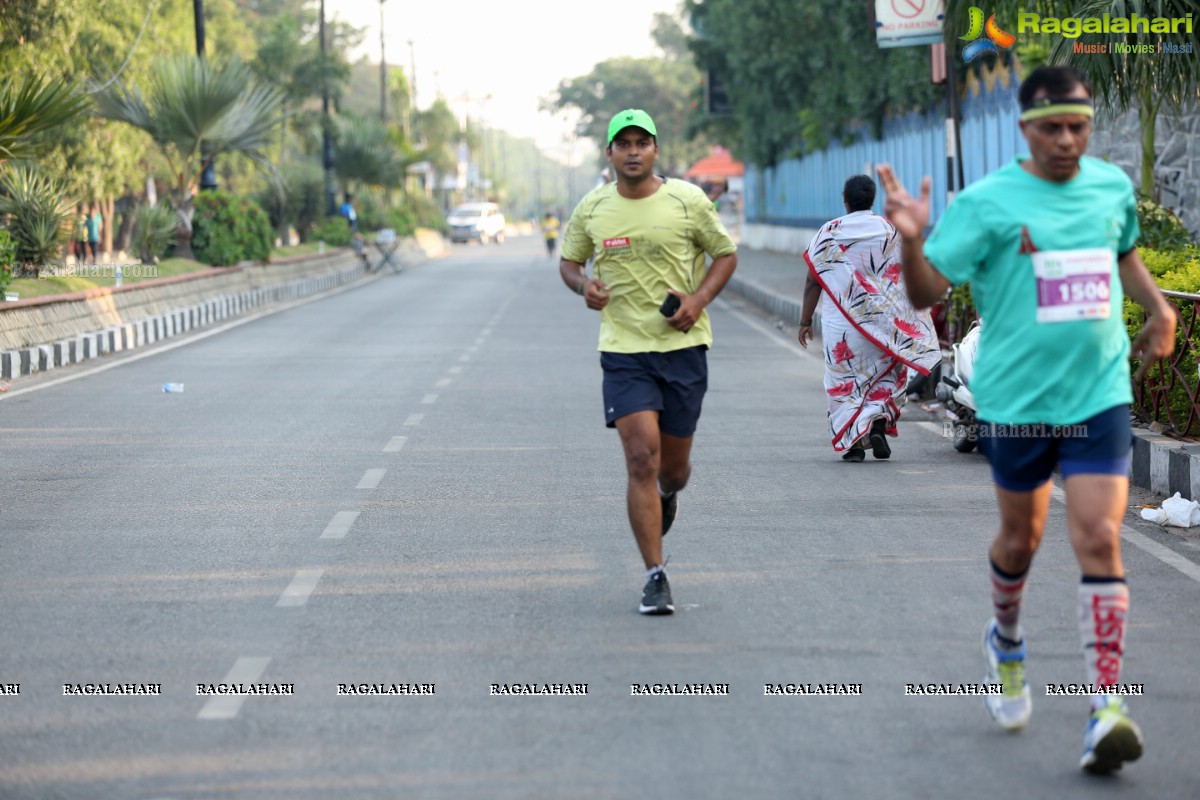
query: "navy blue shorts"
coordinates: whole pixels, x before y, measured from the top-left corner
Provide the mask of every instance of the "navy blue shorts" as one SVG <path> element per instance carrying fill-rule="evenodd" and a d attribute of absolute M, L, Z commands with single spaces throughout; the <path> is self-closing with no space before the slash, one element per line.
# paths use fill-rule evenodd
<path fill-rule="evenodd" d="M 706 346 L 698 346 L 663 353 L 651 352 L 634 354 L 602 352 L 600 360 L 603 371 L 603 392 L 606 426 L 613 429 L 617 419 L 639 411 L 652 410 L 660 412 L 659 427 L 664 434 L 685 438 L 692 436 L 696 429 L 707 384 Z"/>
<path fill-rule="evenodd" d="M 1095 474 L 1128 476 L 1132 437 L 1129 406 L 1120 404 L 1076 425 L 1022 424 L 997 424 L 980 421 L 978 429 L 979 448 L 990 462 L 995 483 L 1005 489 L 1018 492 L 1032 491 L 1048 481 L 1057 465 L 1065 478 L 1077 474 Z"/>

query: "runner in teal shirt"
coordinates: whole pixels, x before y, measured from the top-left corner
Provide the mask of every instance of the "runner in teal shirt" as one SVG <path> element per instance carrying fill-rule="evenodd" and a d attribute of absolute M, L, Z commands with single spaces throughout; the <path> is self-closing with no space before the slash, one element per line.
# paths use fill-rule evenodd
<path fill-rule="evenodd" d="M 1020 730 L 1031 720 L 1032 696 L 1024 671 L 1026 648 L 1019 616 L 1027 573 L 1045 531 L 1055 468 L 1061 471 L 1066 495 L 1068 535 L 1081 571 L 1077 606 L 1090 706 L 1079 767 L 1093 773 L 1110 773 L 1143 754 L 1142 732 L 1129 717 L 1119 684 L 1129 600 L 1120 550 L 1120 532 L 1128 497 L 1128 461 L 1131 440 L 1128 353 L 1148 363 L 1173 352 L 1176 318 L 1133 246 L 1139 234 L 1131 182 L 1119 169 L 1085 157 L 1093 113 L 1092 91 L 1085 76 L 1070 67 L 1041 67 L 1032 72 L 1019 87 L 1020 125 L 1031 153 L 963 191 L 950 205 L 927 243 L 922 238 L 929 219 L 930 179 L 924 178 L 918 199 L 909 196 L 888 165 L 879 165 L 879 176 L 888 195 L 885 212 L 902 236 L 902 264 L 906 287 L 915 307 L 936 303 L 953 283 L 970 282 L 984 325 L 971 387 L 981 420 L 980 447 L 991 464 L 1001 522 L 988 555 L 993 612 L 982 637 L 989 683 L 1002 691 L 984 698 L 993 721 L 1008 730 Z M 1144 328 L 1130 347 L 1121 316 L 1125 293 L 1151 313 Z"/>
<path fill-rule="evenodd" d="M 1080 158 L 1078 175 L 1060 184 L 1031 174 L 1022 165 L 1023 157 L 965 189 L 951 204 L 926 243 L 925 256 L 952 284 L 971 282 L 972 296 L 983 320 L 979 352 L 971 380 L 979 418 L 999 423 L 1045 423 L 1063 425 L 1078 423 L 1112 407 L 1132 402 L 1128 357 L 1129 339 L 1123 320 L 1123 292 L 1117 267 L 1118 255 L 1130 252 L 1139 235 L 1134 194 L 1129 180 L 1118 167 L 1087 157 Z M 1053 278 L 1036 276 L 1034 266 L 1052 253 L 1073 254 L 1085 271 Z"/>

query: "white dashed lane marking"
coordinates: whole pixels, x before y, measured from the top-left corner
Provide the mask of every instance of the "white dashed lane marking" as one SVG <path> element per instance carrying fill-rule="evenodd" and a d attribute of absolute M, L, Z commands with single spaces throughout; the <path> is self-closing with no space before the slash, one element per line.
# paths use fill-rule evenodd
<path fill-rule="evenodd" d="M 270 657 L 241 657 L 236 660 L 233 666 L 222 682 L 227 684 L 248 683 L 255 683 L 265 671 L 270 661 Z M 197 719 L 231 719 L 236 717 L 246 698 L 244 695 L 224 695 L 210 698 L 203 706 L 198 714 Z"/>
<path fill-rule="evenodd" d="M 424 417 L 424 413 L 419 413 L 415 414 L 411 414 L 404 423 L 405 426 L 416 426 L 420 424 Z"/>
<path fill-rule="evenodd" d="M 324 571 L 323 569 L 302 569 L 297 571 L 294 577 L 277 602 L 275 607 L 298 607 L 306 604 L 311 594 L 315 589 Z"/>
<path fill-rule="evenodd" d="M 435 393 L 433 394 L 427 394 L 422 398 L 421 404 L 425 404 L 427 405 L 436 403 L 439 395 Z"/>
<path fill-rule="evenodd" d="M 451 378 L 442 378 L 435 383 L 435 388 L 444 388 L 448 386 L 451 382 Z"/>
<path fill-rule="evenodd" d="M 344 538 L 356 520 L 360 513 L 359 511 L 339 511 L 334 516 L 325 529 L 320 538 L 325 539 L 339 539 Z"/>
<path fill-rule="evenodd" d="M 407 439 L 405 436 L 393 436 L 383 448 L 383 452 L 398 452 L 405 446 Z"/>
<path fill-rule="evenodd" d="M 358 489 L 374 489 L 379 485 L 387 470 L 383 468 L 378 468 L 374 469 L 369 469 L 365 471 L 363 476 L 355 488 Z"/>

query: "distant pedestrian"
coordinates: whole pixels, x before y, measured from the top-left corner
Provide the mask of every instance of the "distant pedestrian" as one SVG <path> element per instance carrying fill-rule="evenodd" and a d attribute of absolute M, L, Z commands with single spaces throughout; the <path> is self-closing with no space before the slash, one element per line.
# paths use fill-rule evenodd
<path fill-rule="evenodd" d="M 556 253 L 559 230 L 559 220 L 551 213 L 547 211 L 544 216 L 541 224 L 548 255 L 553 257 Z"/>
<path fill-rule="evenodd" d="M 88 215 L 82 203 L 76 207 L 72 240 L 73 252 L 77 265 L 86 262 L 88 255 Z"/>
<path fill-rule="evenodd" d="M 352 232 L 358 232 L 358 216 L 353 201 L 353 195 L 348 192 L 344 194 L 344 200 L 339 210 L 340 215 L 346 219 Z"/>
<path fill-rule="evenodd" d="M 798 340 L 805 349 L 813 333 L 813 316 L 820 299 L 825 363 L 825 384 L 832 446 L 848 462 L 863 462 L 866 443 L 876 459 L 888 459 L 892 452 L 886 436 L 896 436 L 901 407 L 906 401 L 908 368 L 926 376 L 942 359 L 930 312 L 916 310 L 906 295 L 900 264 L 900 238 L 889 220 L 870 212 L 876 196 L 876 183 L 867 175 L 854 175 L 845 182 L 842 197 L 847 214 L 824 224 L 803 255 L 808 268 Z"/>
<path fill-rule="evenodd" d="M 90 208 L 90 213 L 86 222 L 88 246 L 93 263 L 99 263 L 99 251 L 101 235 L 103 223 L 103 217 L 97 203 L 93 202 Z"/>
<path fill-rule="evenodd" d="M 726 284 L 737 265 L 736 247 L 703 192 L 692 184 L 656 176 L 653 169 L 659 153 L 655 124 L 645 111 L 632 109 L 618 113 L 609 123 L 606 153 L 616 181 L 590 191 L 574 209 L 563 243 L 560 271 L 564 283 L 600 315 L 600 357 L 606 425 L 619 431 L 627 469 L 627 514 L 648 575 L 639 609 L 642 614 L 670 614 L 675 609 L 664 567 L 662 540 L 676 518 L 679 491 L 687 485 L 691 472 L 690 452 L 707 384 L 706 351 L 713 341 L 706 309 Z M 584 264 L 595 254 L 594 278 L 588 279 Z"/>

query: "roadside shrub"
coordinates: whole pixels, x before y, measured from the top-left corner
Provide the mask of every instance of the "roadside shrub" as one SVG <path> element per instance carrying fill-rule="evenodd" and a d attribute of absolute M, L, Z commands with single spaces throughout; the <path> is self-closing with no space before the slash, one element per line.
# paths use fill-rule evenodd
<path fill-rule="evenodd" d="M 1192 236 L 1178 216 L 1172 211 L 1150 198 L 1138 193 L 1137 212 L 1141 236 L 1136 245 L 1142 248 L 1164 249 L 1181 248 L 1193 244 Z"/>
<path fill-rule="evenodd" d="M 336 247 L 349 245 L 353 238 L 353 234 L 346 219 L 340 216 L 333 216 L 318 224 L 313 230 L 311 238 L 325 242 L 327 246 Z"/>
<path fill-rule="evenodd" d="M 389 226 L 388 222 L 389 210 L 380 197 L 375 192 L 365 192 L 361 194 L 355 194 L 354 202 L 358 218 L 358 224 L 360 232 L 369 231 L 376 231 Z"/>
<path fill-rule="evenodd" d="M 433 200 L 421 194 L 407 195 L 405 206 L 411 210 L 415 217 L 416 227 L 432 229 L 448 236 L 449 228 L 443 211 Z"/>
<path fill-rule="evenodd" d="M 1197 354 L 1200 350 L 1200 325 L 1189 338 L 1184 332 L 1183 325 L 1193 312 L 1189 307 L 1190 300 L 1167 298 L 1176 305 L 1181 322 L 1176 331 L 1175 353 L 1168 361 L 1155 363 L 1148 371 L 1143 384 L 1150 390 L 1162 387 L 1167 389 L 1166 403 L 1173 418 L 1179 421 L 1185 420 L 1191 405 L 1189 386 L 1195 386 L 1199 378 Z M 1158 285 L 1165 290 L 1200 295 L 1200 247 L 1193 245 L 1185 248 L 1166 250 L 1159 250 L 1142 247 L 1138 251 Z M 1126 298 L 1124 306 L 1124 318 L 1131 340 L 1140 332 L 1144 324 L 1145 314 L 1143 308 Z M 1137 409 L 1140 417 L 1147 420 L 1155 418 L 1164 423 L 1168 422 L 1167 409 L 1161 408 L 1156 416 L 1153 406 L 1144 399 Z M 1185 379 L 1181 381 L 1168 369 L 1163 368 L 1173 362 Z M 1141 362 L 1135 360 L 1132 367 L 1136 371 Z"/>
<path fill-rule="evenodd" d="M 0 214 L 11 214 L 8 230 L 15 245 L 14 273 L 36 278 L 40 269 L 57 261 L 71 232 L 69 216 L 72 212 L 71 205 L 66 196 L 66 189 L 60 182 L 32 167 L 21 165 L 5 169 L 0 184 Z"/>
<path fill-rule="evenodd" d="M 167 203 L 159 203 L 152 206 L 142 206 L 136 213 L 131 243 L 134 250 L 138 255 L 142 263 L 152 265 L 157 263 L 175 241 L 178 227 L 177 213 Z"/>
<path fill-rule="evenodd" d="M 383 227 L 389 227 L 395 230 L 397 236 L 412 236 L 417 226 L 416 218 L 413 212 L 409 208 L 402 206 L 392 208 L 387 217 L 387 225 Z"/>
<path fill-rule="evenodd" d="M 9 285 L 13 276 L 13 268 L 16 251 L 16 246 L 8 231 L 0 228 L 0 292 L 4 291 Z"/>
<path fill-rule="evenodd" d="M 274 237 L 269 218 L 260 206 L 251 199 L 220 191 L 210 191 L 199 194 L 195 199 L 192 245 L 196 260 L 215 266 L 231 266 L 245 260 L 265 261 L 269 259 Z"/>
<path fill-rule="evenodd" d="M 271 224 L 280 237 L 286 236 L 288 226 L 295 228 L 301 242 L 309 240 L 314 223 L 323 215 L 325 201 L 323 172 L 316 164 L 304 163 L 293 163 L 282 167 L 278 184 L 269 185 L 256 196 L 257 201 L 267 213 Z"/>

